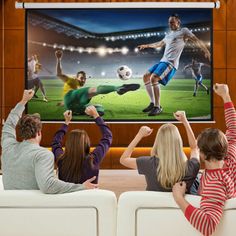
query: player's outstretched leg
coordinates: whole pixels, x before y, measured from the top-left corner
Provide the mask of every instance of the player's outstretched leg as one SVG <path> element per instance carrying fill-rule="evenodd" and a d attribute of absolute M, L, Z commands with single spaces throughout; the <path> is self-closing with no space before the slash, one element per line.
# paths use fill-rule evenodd
<path fill-rule="evenodd" d="M 97 87 L 90 87 L 88 90 L 88 96 L 91 100 L 91 98 L 100 94 L 107 94 L 115 91 L 120 95 L 126 94 L 125 93 L 130 91 L 134 91 L 140 88 L 140 84 L 125 84 L 121 86 L 103 85 L 101 85 Z"/>
<path fill-rule="evenodd" d="M 209 94 L 209 88 L 205 85 L 203 83 L 199 84 L 206 90 L 207 94 L 208 96 Z"/>
<path fill-rule="evenodd" d="M 117 89 L 117 93 L 120 95 L 122 95 L 130 91 L 134 91 L 140 88 L 140 84 L 124 84 Z"/>

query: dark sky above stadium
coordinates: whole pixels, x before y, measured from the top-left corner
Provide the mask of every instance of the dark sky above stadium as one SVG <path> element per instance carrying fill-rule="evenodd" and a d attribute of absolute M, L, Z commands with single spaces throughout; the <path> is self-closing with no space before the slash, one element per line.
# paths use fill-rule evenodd
<path fill-rule="evenodd" d="M 50 9 L 46 10 L 37 10 L 42 13 L 83 29 L 95 33 L 108 33 L 142 29 L 156 27 L 168 27 L 168 18 L 171 14 L 176 13 L 181 17 L 182 25 L 192 23 L 204 22 L 211 21 L 211 9 L 187 9 L 183 10 L 175 9 L 104 9 L 106 10 L 98 9 L 82 9 L 74 10 L 76 9 L 66 10 L 53 10 Z"/>

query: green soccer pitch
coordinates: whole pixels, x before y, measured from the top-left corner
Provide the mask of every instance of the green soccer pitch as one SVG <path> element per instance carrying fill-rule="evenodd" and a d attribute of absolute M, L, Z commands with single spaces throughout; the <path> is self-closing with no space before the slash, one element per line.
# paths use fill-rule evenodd
<path fill-rule="evenodd" d="M 193 90 L 195 82 L 193 79 L 172 79 L 167 86 L 161 86 L 161 104 L 163 108 L 163 112 L 159 115 L 154 117 L 150 117 L 141 111 L 149 104 L 149 99 L 141 78 L 132 79 L 127 81 L 123 81 L 119 79 L 87 79 L 85 87 L 95 87 L 99 85 L 121 85 L 125 83 L 139 83 L 141 86 L 139 90 L 133 92 L 129 92 L 123 95 L 119 95 L 115 92 L 94 97 L 90 101 L 91 104 L 99 104 L 103 106 L 105 110 L 105 114 L 103 118 L 110 121 L 148 121 L 173 120 L 173 112 L 180 110 L 185 110 L 188 118 L 192 119 L 209 120 L 211 115 L 211 94 L 207 95 L 206 91 L 200 87 L 196 97 L 193 97 Z M 46 90 L 47 97 L 49 101 L 47 103 L 43 101 L 40 90 L 36 93 L 40 98 L 33 99 L 28 103 L 27 112 L 30 113 L 40 113 L 42 120 L 49 121 L 57 121 L 64 120 L 63 113 L 66 108 L 57 106 L 57 103 L 63 100 L 62 89 L 63 91 L 63 82 L 55 77 L 51 77 L 49 78 L 41 78 L 42 81 Z M 85 115 L 73 115 L 73 121 L 88 121 L 92 119 Z M 204 84 L 210 87 L 210 80 L 203 80 Z"/>

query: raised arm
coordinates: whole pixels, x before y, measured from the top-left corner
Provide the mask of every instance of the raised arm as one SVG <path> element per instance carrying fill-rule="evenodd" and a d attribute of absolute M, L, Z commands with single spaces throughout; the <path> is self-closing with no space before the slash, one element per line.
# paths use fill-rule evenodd
<path fill-rule="evenodd" d="M 64 74 L 63 75 L 62 69 L 61 62 L 63 54 L 62 50 L 57 50 L 55 53 L 55 55 L 57 59 L 56 72 L 58 77 L 64 82 L 66 82 L 68 80 L 68 76 Z"/>
<path fill-rule="evenodd" d="M 225 115 L 226 127 L 227 128 L 226 133 L 226 137 L 228 141 L 228 147 L 226 159 L 228 159 L 234 162 L 236 162 L 236 157 L 235 153 L 236 147 L 236 112 L 229 93 L 229 89 L 227 85 L 225 84 L 215 84 L 214 86 L 214 90 L 216 94 L 220 96 L 223 100 L 224 104 Z"/>
<path fill-rule="evenodd" d="M 191 150 L 191 154 L 190 158 L 196 158 L 199 162 L 200 160 L 199 155 L 199 151 L 197 146 L 197 142 L 195 136 L 191 127 L 186 117 L 185 111 L 176 111 L 178 112 L 174 113 L 174 117 L 179 121 L 182 122 L 185 128 L 187 134 L 189 145 Z"/>
<path fill-rule="evenodd" d="M 21 101 L 16 105 L 14 109 L 12 109 L 8 117 L 5 122 L 3 127 L 2 132 L 1 144 L 3 149 L 7 148 L 11 148 L 11 145 L 15 145 L 13 144 L 17 143 L 16 136 L 16 131 L 15 129 L 18 122 L 21 117 L 23 112 L 25 108 L 26 103 L 33 97 L 34 93 L 35 92 L 31 89 L 29 90 L 24 90 L 24 92 Z"/>
<path fill-rule="evenodd" d="M 186 65 L 183 69 L 183 71 L 184 71 L 191 68 L 191 64 Z"/>
<path fill-rule="evenodd" d="M 152 132 L 154 130 L 146 126 L 142 126 L 139 130 L 139 131 L 135 137 L 129 145 L 125 150 L 120 159 L 120 163 L 125 166 L 129 168 L 136 169 L 137 169 L 136 158 L 131 158 L 131 156 L 133 152 L 134 149 L 141 140 L 144 137 L 149 136 Z"/>
<path fill-rule="evenodd" d="M 93 163 L 98 166 L 100 166 L 99 165 L 103 159 L 106 153 L 109 149 L 111 145 L 112 141 L 112 133 L 110 129 L 104 121 L 99 115 L 95 107 L 93 106 L 88 106 L 85 111 L 86 114 L 93 117 L 94 118 L 97 125 L 98 126 L 99 126 L 102 136 L 102 137 L 99 142 L 99 143 L 96 147 L 91 154 L 93 157 Z"/>
<path fill-rule="evenodd" d="M 191 41 L 197 46 L 204 52 L 204 56 L 210 61 L 211 59 L 211 55 L 209 51 L 203 42 L 194 35 L 193 34 L 189 37 L 187 38 Z"/>
<path fill-rule="evenodd" d="M 155 43 L 149 44 L 138 45 L 138 49 L 141 50 L 148 48 L 160 48 L 164 46 L 165 44 L 166 43 L 162 40 Z"/>
<path fill-rule="evenodd" d="M 54 155 L 55 160 L 57 160 L 64 152 L 62 146 L 62 142 L 63 138 L 66 133 L 68 129 L 68 126 L 72 118 L 72 111 L 68 110 L 64 113 L 65 122 L 57 132 L 55 133 L 52 144 L 51 143 L 52 149 L 52 151 Z"/>

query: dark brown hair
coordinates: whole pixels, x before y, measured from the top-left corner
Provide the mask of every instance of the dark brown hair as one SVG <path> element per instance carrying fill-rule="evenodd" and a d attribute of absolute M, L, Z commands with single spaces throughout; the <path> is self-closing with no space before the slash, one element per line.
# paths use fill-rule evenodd
<path fill-rule="evenodd" d="M 37 132 L 41 131 L 42 127 L 42 124 L 40 119 L 40 115 L 37 113 L 31 115 L 29 114 L 25 115 L 19 119 L 17 126 L 18 126 L 19 134 L 20 137 L 26 140 L 37 137 L 36 136 Z"/>
<path fill-rule="evenodd" d="M 77 74 L 77 78 L 79 74 L 82 74 L 86 79 L 86 75 L 85 71 L 78 71 Z"/>
<path fill-rule="evenodd" d="M 200 150 L 205 156 L 205 160 L 209 161 L 210 160 L 219 160 L 217 161 L 223 160 L 226 155 L 228 146 L 228 143 L 226 137 L 223 132 L 218 129 L 212 128 L 208 128 L 201 132 L 197 139 L 197 144 Z"/>
<path fill-rule="evenodd" d="M 63 155 L 58 159 L 57 164 L 59 168 L 59 177 L 61 180 L 60 176 L 62 176 L 62 180 L 68 182 L 79 183 L 83 170 L 83 164 L 86 157 L 90 158 L 89 157 L 90 147 L 90 140 L 88 135 L 86 131 L 77 129 L 76 130 L 72 130 L 69 134 L 68 132 L 67 138 L 65 144 L 65 151 Z"/>

